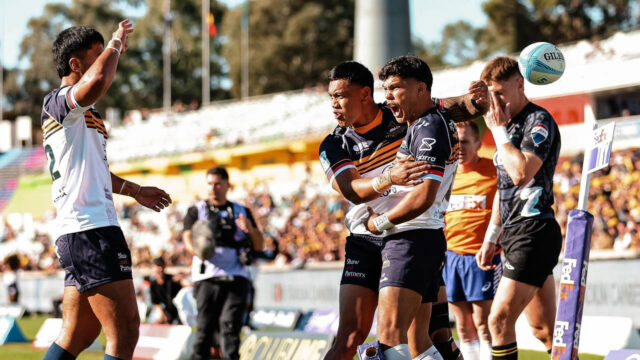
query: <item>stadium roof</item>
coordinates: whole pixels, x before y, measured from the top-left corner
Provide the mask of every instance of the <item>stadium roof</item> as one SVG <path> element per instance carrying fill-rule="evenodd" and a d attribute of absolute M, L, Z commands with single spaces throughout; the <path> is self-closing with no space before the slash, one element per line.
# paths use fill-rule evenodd
<path fill-rule="evenodd" d="M 529 97 L 535 99 L 583 93 L 590 93 L 640 85 L 640 76 L 637 75 L 640 68 L 640 30 L 624 33 L 617 33 L 611 37 L 600 41 L 590 42 L 585 40 L 571 44 L 558 46 L 563 52 L 566 62 L 565 72 L 559 80 L 551 85 L 538 86 L 526 83 L 526 91 Z M 434 72 L 433 95 L 440 97 L 453 96 L 465 93 L 471 80 L 478 79 L 486 61 L 477 61 L 468 66 L 452 68 Z"/>

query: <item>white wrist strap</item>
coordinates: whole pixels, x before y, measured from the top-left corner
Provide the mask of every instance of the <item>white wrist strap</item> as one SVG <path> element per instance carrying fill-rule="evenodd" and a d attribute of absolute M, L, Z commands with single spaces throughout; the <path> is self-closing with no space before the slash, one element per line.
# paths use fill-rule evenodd
<path fill-rule="evenodd" d="M 496 146 L 497 147 L 510 142 L 508 133 L 505 126 L 499 126 L 491 129 L 491 130 Z"/>
<path fill-rule="evenodd" d="M 502 227 L 494 224 L 490 223 L 485 233 L 484 241 L 485 243 L 487 242 L 492 244 L 496 244 L 498 240 L 498 238 L 502 230 Z"/>
<path fill-rule="evenodd" d="M 116 38 L 110 40 L 105 49 L 111 49 L 115 50 L 118 54 L 119 56 L 121 53 L 121 41 L 118 39 L 114 39 Z M 116 46 L 114 43 L 116 41 L 120 42 L 119 43 L 117 47 Z"/>
<path fill-rule="evenodd" d="M 373 219 L 373 221 L 374 225 L 379 232 L 382 232 L 386 230 L 391 229 L 394 225 L 394 224 L 390 222 L 386 214 L 383 214 Z"/>

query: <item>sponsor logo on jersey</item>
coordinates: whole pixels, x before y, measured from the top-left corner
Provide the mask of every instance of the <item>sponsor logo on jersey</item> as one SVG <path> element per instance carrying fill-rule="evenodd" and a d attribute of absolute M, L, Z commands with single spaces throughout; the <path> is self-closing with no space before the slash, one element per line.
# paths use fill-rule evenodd
<path fill-rule="evenodd" d="M 432 146 L 436 143 L 436 140 L 432 138 L 422 138 L 421 146 L 419 147 L 419 151 L 430 151 L 432 150 Z"/>
<path fill-rule="evenodd" d="M 322 151 L 319 156 L 321 165 L 325 171 L 326 173 L 330 167 L 330 163 L 327 157 L 326 152 L 327 151 Z"/>
<path fill-rule="evenodd" d="M 424 161 L 435 162 L 436 160 L 436 158 L 431 156 L 421 155 L 419 156 L 417 156 L 416 161 Z"/>
<path fill-rule="evenodd" d="M 535 146 L 537 146 L 546 140 L 548 136 L 548 131 L 546 127 L 542 124 L 537 124 L 532 128 L 531 132 L 531 136 Z"/>
<path fill-rule="evenodd" d="M 353 150 L 358 153 L 360 153 L 368 150 L 369 148 L 369 144 L 367 143 L 358 143 L 354 145 L 353 146 Z"/>

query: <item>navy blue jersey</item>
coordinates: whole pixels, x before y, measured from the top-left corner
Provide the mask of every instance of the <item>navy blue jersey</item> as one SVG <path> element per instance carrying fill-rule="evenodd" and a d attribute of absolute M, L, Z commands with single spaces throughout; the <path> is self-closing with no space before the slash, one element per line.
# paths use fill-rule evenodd
<path fill-rule="evenodd" d="M 500 196 L 500 210 L 501 220 L 504 227 L 509 227 L 526 220 L 554 217 L 552 206 L 554 202 L 553 187 L 553 178 L 560 151 L 561 141 L 558 127 L 551 115 L 545 109 L 530 102 L 525 107 L 518 115 L 509 122 L 507 129 L 511 143 L 520 151 L 533 154 L 544 162 L 530 182 L 522 186 L 515 185 L 504 168 L 497 151 L 494 156 L 494 163 L 497 169 L 498 178 L 497 182 Z"/>

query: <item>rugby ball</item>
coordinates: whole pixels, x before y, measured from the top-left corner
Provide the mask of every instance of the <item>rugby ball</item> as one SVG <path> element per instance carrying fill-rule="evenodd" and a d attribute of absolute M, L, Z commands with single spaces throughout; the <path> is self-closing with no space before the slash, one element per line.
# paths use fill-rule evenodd
<path fill-rule="evenodd" d="M 552 83 L 559 79 L 565 70 L 565 60 L 563 54 L 555 45 L 545 42 L 538 42 L 530 45 L 523 49 L 518 59 L 519 68 L 522 75 L 529 82 L 536 85 L 544 85 Z"/>

